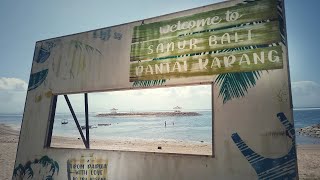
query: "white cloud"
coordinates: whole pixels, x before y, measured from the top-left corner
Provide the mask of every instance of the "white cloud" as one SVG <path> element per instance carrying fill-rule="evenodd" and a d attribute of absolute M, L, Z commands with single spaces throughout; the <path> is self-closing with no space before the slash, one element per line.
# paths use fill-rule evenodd
<path fill-rule="evenodd" d="M 181 106 L 185 109 L 192 109 L 211 108 L 211 85 L 208 86 L 191 86 L 168 88 L 149 89 L 141 90 L 118 91 L 114 92 L 90 93 L 89 96 L 89 108 L 90 112 L 104 111 L 105 112 L 114 107 L 119 108 L 119 110 L 153 110 L 170 109 L 175 106 Z M 20 79 L 14 78 L 6 78 L 2 77 L 0 80 L 0 113 L 20 113 L 23 111 L 27 87 L 27 83 Z M 292 89 L 292 95 L 294 107 L 320 107 L 320 84 L 312 81 L 299 81 L 291 83 Z M 77 95 L 68 95 L 75 111 L 84 111 L 84 98 L 82 94 Z M 70 112 L 62 95 L 58 99 L 57 112 Z"/>
<path fill-rule="evenodd" d="M 0 80 L 0 90 L 12 90 L 23 91 L 27 89 L 27 83 L 24 81 L 20 79 L 15 78 L 11 78 L 1 77 Z"/>
<path fill-rule="evenodd" d="M 111 92 L 89 93 L 88 97 L 89 99 L 89 112 L 109 112 L 110 109 L 114 107 L 119 109 L 120 111 L 139 110 L 169 110 L 176 106 L 180 106 L 186 109 L 206 109 L 211 108 L 211 85 L 203 86 L 191 86 L 177 87 L 163 88 L 151 89 L 135 90 L 117 91 Z M 75 111 L 84 111 L 84 101 L 83 94 L 79 94 L 77 95 L 69 95 L 69 98 L 73 107 Z M 63 96 L 58 96 L 57 112 L 68 112 L 69 110 L 64 100 Z"/>
<path fill-rule="evenodd" d="M 15 78 L 11 78 L 1 77 L 0 80 L 0 113 L 22 113 L 23 111 L 27 89 L 27 83 L 24 81 L 20 79 Z"/>
<path fill-rule="evenodd" d="M 297 82 L 292 82 L 291 85 L 292 89 L 292 93 L 293 103 L 294 107 L 320 107 L 320 86 L 318 83 L 311 81 L 299 81 Z"/>

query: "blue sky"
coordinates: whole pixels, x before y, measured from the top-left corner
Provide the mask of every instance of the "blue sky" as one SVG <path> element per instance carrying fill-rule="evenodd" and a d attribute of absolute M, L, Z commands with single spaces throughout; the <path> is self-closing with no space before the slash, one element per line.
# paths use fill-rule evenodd
<path fill-rule="evenodd" d="M 27 1 L 3 0 L 0 3 L 0 59 L 2 64 L 0 67 L 0 112 L 22 112 L 24 104 L 26 92 L 26 88 L 29 78 L 35 43 L 40 40 L 96 29 L 161 15 L 174 12 L 219 2 L 222 0 L 186 0 L 182 1 L 174 0 L 149 1 L 145 0 L 110 0 L 82 1 L 71 0 L 39 1 L 41 0 Z M 319 0 L 310 0 L 306 1 L 296 0 L 286 0 L 286 12 L 290 66 L 292 86 L 294 106 L 299 107 L 320 106 L 320 81 L 318 68 L 320 64 L 317 53 L 320 37 L 318 34 L 319 27 L 318 14 Z"/>

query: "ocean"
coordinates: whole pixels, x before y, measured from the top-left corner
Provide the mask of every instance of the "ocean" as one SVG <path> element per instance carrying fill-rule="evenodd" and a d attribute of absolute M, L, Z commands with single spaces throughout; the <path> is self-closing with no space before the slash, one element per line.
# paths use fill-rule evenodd
<path fill-rule="evenodd" d="M 164 117 L 154 116 L 148 116 L 142 117 L 143 116 L 112 117 L 95 117 L 97 113 L 89 114 L 89 125 L 97 125 L 97 128 L 90 129 L 90 137 L 96 139 L 136 139 L 159 140 L 169 140 L 183 141 L 202 142 L 212 143 L 211 131 L 212 121 L 211 111 L 197 111 L 202 115 L 198 116 L 168 116 Z M 70 133 L 77 135 L 79 134 L 72 117 L 64 114 L 56 114 L 55 120 L 59 120 L 54 125 L 53 135 L 70 135 Z M 81 125 L 85 125 L 85 119 L 84 114 L 77 114 L 77 117 Z M 64 125 L 60 122 L 64 119 L 68 119 L 68 124 Z M 112 124 L 108 126 L 98 126 L 101 123 Z"/>
<path fill-rule="evenodd" d="M 178 141 L 191 142 L 199 142 L 212 143 L 211 128 L 212 124 L 211 119 L 211 111 L 201 110 L 196 111 L 202 115 L 198 116 L 191 116 L 157 117 L 153 116 L 145 117 L 95 117 L 96 113 L 90 113 L 89 115 L 90 125 L 95 125 L 98 127 L 90 129 L 90 139 L 134 139 Z M 54 136 L 81 137 L 70 113 L 56 113 L 53 134 Z M 294 112 L 295 127 L 296 129 L 320 123 L 320 109 L 296 109 Z M 22 114 L 0 114 L 0 124 L 5 124 L 19 130 L 22 119 Z M 296 135 L 297 144 L 320 144 L 320 139 L 300 135 Z M 81 125 L 85 125 L 85 120 L 84 113 L 76 113 L 78 119 Z M 61 124 L 62 120 L 67 120 L 69 124 Z M 97 126 L 102 123 L 111 124 L 107 126 Z"/>

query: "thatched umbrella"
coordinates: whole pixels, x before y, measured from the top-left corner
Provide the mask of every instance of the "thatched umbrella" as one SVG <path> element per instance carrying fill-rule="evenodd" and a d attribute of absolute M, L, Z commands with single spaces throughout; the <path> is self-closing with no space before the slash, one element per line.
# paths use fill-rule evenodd
<path fill-rule="evenodd" d="M 181 112 L 182 107 L 177 106 L 173 108 L 174 110 L 174 112 Z"/>
<path fill-rule="evenodd" d="M 117 110 L 119 109 L 114 108 L 110 109 L 111 111 L 111 113 L 117 113 Z"/>

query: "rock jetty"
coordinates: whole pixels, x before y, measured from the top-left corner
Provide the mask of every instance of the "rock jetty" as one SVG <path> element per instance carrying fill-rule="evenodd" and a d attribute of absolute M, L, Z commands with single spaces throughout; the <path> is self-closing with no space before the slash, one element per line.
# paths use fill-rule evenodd
<path fill-rule="evenodd" d="M 317 138 L 320 138 L 320 124 L 316 124 L 318 125 L 314 125 L 298 129 L 297 132 L 298 134 L 302 135 L 309 136 Z"/>
<path fill-rule="evenodd" d="M 96 117 L 113 117 L 130 116 L 198 116 L 202 115 L 196 112 L 131 112 L 129 113 L 107 113 L 97 114 Z"/>

